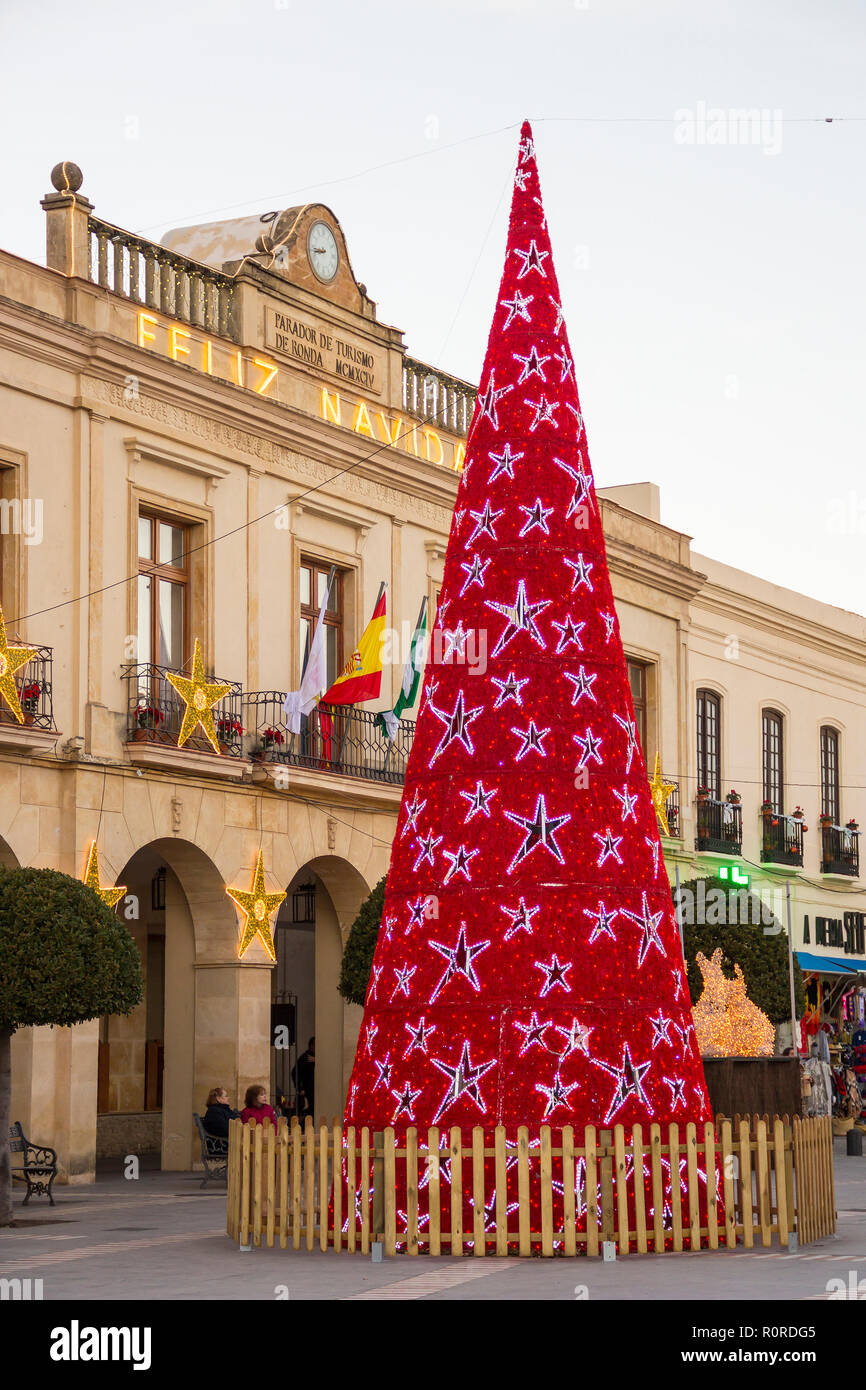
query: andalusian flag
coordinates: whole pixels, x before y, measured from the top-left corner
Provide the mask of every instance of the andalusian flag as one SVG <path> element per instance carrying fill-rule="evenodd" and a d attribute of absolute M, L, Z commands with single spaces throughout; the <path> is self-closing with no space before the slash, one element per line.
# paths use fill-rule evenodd
<path fill-rule="evenodd" d="M 393 709 L 379 714 L 376 721 L 390 743 L 395 739 L 402 714 L 415 703 L 421 682 L 426 652 L 426 628 L 427 596 L 422 601 L 415 631 L 412 638 L 409 657 L 404 668 L 401 691 Z"/>
<path fill-rule="evenodd" d="M 329 705 L 352 704 L 377 698 L 380 693 L 382 670 L 382 647 L 386 618 L 386 605 L 385 586 L 383 582 L 373 614 L 356 649 L 333 684 L 322 696 L 322 702 Z"/>

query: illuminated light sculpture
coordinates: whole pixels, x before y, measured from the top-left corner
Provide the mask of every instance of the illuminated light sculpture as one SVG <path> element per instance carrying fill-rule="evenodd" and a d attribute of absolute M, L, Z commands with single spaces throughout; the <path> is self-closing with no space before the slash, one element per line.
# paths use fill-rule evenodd
<path fill-rule="evenodd" d="M 24 716 L 14 678 L 15 672 L 19 670 L 37 655 L 37 650 L 25 647 L 9 647 L 2 609 L 0 607 L 0 695 L 14 715 L 19 724 L 24 724 Z"/>
<path fill-rule="evenodd" d="M 231 689 L 230 684 L 206 682 L 200 643 L 196 637 L 194 649 L 192 678 L 188 678 L 179 673 L 167 672 L 166 677 L 185 703 L 186 707 L 177 743 L 178 748 L 183 746 L 199 724 L 216 753 L 221 752 L 213 717 L 213 708 Z"/>
<path fill-rule="evenodd" d="M 769 1019 L 747 996 L 745 980 L 740 966 L 735 963 L 733 980 L 726 977 L 722 970 L 722 949 L 717 947 L 710 959 L 698 951 L 696 961 L 703 977 L 704 989 L 693 1010 L 695 1028 L 701 1055 L 709 1057 L 752 1057 L 771 1056 L 774 1052 L 775 1028 Z"/>
<path fill-rule="evenodd" d="M 712 1116 L 697 1044 L 656 812 L 637 731 L 608 569 L 602 527 L 540 191 L 529 124 L 522 129 L 505 263 L 450 533 L 436 623 L 427 669 L 389 868 L 383 914 L 344 1117 L 345 1126 L 398 1130 L 459 1127 L 469 1145 L 473 1126 L 529 1130 L 532 1206 L 537 1208 L 541 1128 L 630 1125 L 705 1124 Z M 458 635 L 486 632 L 485 661 L 473 663 Z M 447 1212 L 449 1182 L 443 1169 L 439 1195 Z M 421 1028 L 427 1046 L 406 1047 Z M 398 1165 L 398 1212 L 406 1206 Z M 464 1222 L 471 1229 L 471 1203 L 464 1197 Z"/>
<path fill-rule="evenodd" d="M 113 908 L 126 894 L 126 886 L 117 886 L 109 888 L 101 886 L 97 843 L 94 839 L 90 845 L 83 878 L 83 882 L 95 892 L 109 908 Z"/>
<path fill-rule="evenodd" d="M 675 784 L 665 782 L 661 772 L 659 752 L 655 756 L 654 772 L 650 784 L 651 797 L 658 817 L 662 832 L 666 837 L 671 835 L 667 814 L 667 800 L 676 788 Z"/>
<path fill-rule="evenodd" d="M 228 886 L 225 891 L 242 913 L 245 919 L 238 949 L 239 958 L 243 957 L 252 941 L 258 936 L 272 961 L 277 961 L 270 918 L 286 897 L 286 892 L 267 893 L 265 885 L 263 855 L 260 849 L 249 892 Z"/>

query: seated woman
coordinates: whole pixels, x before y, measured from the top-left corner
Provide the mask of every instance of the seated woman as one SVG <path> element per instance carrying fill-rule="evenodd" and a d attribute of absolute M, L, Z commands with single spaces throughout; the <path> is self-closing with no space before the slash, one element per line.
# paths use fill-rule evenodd
<path fill-rule="evenodd" d="M 202 1120 L 203 1126 L 207 1134 L 216 1138 L 228 1139 L 230 1119 L 238 1117 L 239 1112 L 230 1107 L 228 1093 L 224 1088 L 216 1087 L 209 1092 L 207 1099 L 207 1107 Z"/>
<path fill-rule="evenodd" d="M 245 1096 L 245 1106 L 240 1116 L 242 1123 L 254 1122 L 258 1124 L 271 1123 L 276 1130 L 277 1118 L 273 1109 L 267 1102 L 267 1088 L 259 1085 L 248 1086 Z"/>

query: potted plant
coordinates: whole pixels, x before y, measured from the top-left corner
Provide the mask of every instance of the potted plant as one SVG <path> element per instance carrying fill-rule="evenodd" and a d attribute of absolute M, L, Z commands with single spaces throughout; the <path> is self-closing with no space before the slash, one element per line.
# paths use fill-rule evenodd
<path fill-rule="evenodd" d="M 819 817 L 819 821 L 822 827 L 830 827 L 833 823 L 833 818 L 830 814 L 822 812 Z"/>
<path fill-rule="evenodd" d="M 798 805 L 794 809 L 791 814 L 792 818 L 800 821 L 804 819 L 804 811 L 802 807 Z"/>
<path fill-rule="evenodd" d="M 164 715 L 157 707 L 140 702 L 136 708 L 136 726 L 133 733 L 133 741 L 148 741 L 153 730 L 157 729 L 159 725 L 164 719 Z"/>
<path fill-rule="evenodd" d="M 234 716 L 222 716 L 216 722 L 218 738 L 221 754 L 234 753 L 239 747 L 244 731 L 239 719 Z"/>
<path fill-rule="evenodd" d="M 270 760 L 274 751 L 284 744 L 285 738 L 281 731 L 269 726 L 260 732 L 261 745 L 258 756 L 260 761 Z"/>
<path fill-rule="evenodd" d="M 773 813 L 773 807 L 772 802 L 767 799 L 764 799 L 761 804 L 760 809 L 760 813 L 765 819 L 771 817 Z"/>
<path fill-rule="evenodd" d="M 741 795 L 734 789 L 730 789 L 726 795 L 726 801 L 733 805 L 737 805 L 741 804 Z"/>
<path fill-rule="evenodd" d="M 858 823 L 854 817 L 851 817 L 846 823 L 846 829 L 852 833 L 856 832 L 859 828 Z"/>
<path fill-rule="evenodd" d="M 40 682 L 34 681 L 23 686 L 19 696 L 25 725 L 33 725 L 38 709 L 39 698 L 42 688 Z"/>
<path fill-rule="evenodd" d="M 706 802 L 710 797 L 710 788 L 703 784 L 699 784 L 696 791 L 696 800 L 700 803 Z"/>

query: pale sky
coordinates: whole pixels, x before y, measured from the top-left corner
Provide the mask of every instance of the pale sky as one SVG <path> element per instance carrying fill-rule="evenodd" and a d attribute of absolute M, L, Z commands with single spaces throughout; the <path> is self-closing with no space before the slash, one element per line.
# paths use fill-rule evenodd
<path fill-rule="evenodd" d="M 4 135 L 0 247 L 30 259 L 44 260 L 43 197 L 55 162 L 71 158 L 84 169 L 84 190 L 106 220 L 157 239 L 168 227 L 320 200 L 331 206 L 343 225 L 355 273 L 415 356 L 477 382 L 502 265 L 512 166 L 519 120 L 533 119 L 545 202 L 598 486 L 650 479 L 662 489 L 662 521 L 694 536 L 695 550 L 844 608 L 866 614 L 866 487 L 860 402 L 863 392 L 866 120 L 806 123 L 804 117 L 866 117 L 866 12 L 855 0 L 713 0 L 441 0 L 322 4 L 312 0 L 152 0 L 137 8 L 101 0 L 0 0 L 1 112 Z M 727 121 L 709 126 L 729 143 L 681 143 L 687 127 L 677 112 L 762 110 L 757 142 L 733 143 L 741 128 Z"/>

